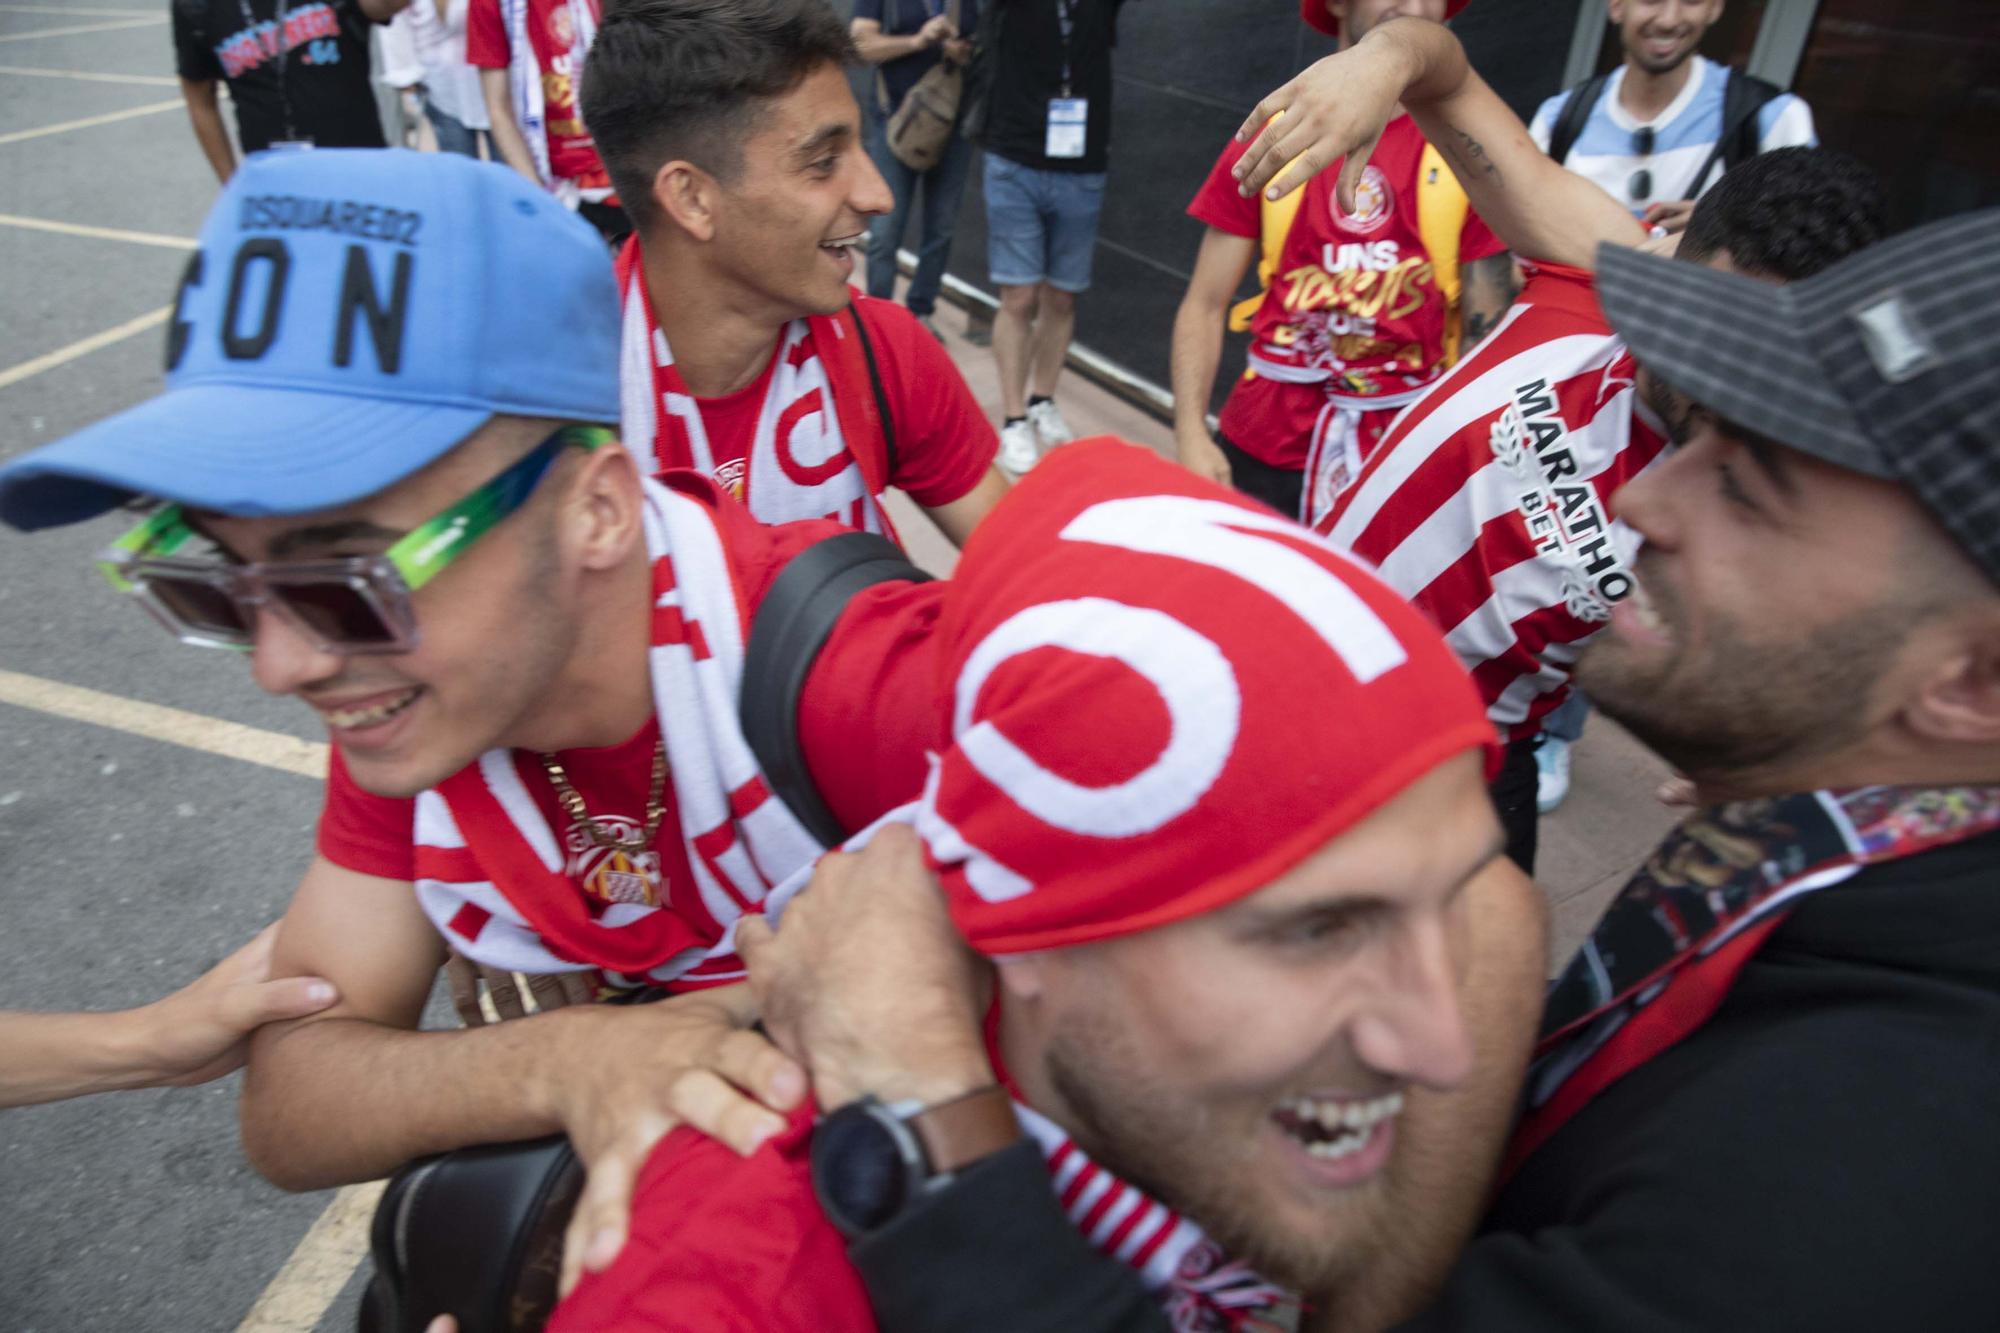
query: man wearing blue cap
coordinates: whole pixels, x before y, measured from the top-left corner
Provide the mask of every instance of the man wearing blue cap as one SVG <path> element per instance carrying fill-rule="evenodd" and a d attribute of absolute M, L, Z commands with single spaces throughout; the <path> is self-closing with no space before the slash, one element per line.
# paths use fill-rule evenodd
<path fill-rule="evenodd" d="M 843 528 L 827 522 L 760 525 L 711 480 L 683 472 L 657 484 L 616 441 L 619 318 L 610 263 L 592 229 L 516 173 L 453 155 L 328 150 L 252 156 L 217 200 L 181 283 L 168 336 L 166 393 L 0 468 L 0 519 L 24 530 L 80 521 L 141 496 L 155 507 L 104 555 L 106 573 L 185 643 L 243 649 L 258 685 L 312 705 L 335 743 L 318 851 L 283 922 L 274 971 L 325 977 L 340 997 L 323 1015 L 265 1029 L 256 1039 L 242 1108 L 246 1149 L 266 1176 L 292 1189 L 370 1179 L 426 1152 L 567 1131 L 592 1172 L 592 1198 L 621 1199 L 623 1174 L 682 1117 L 746 1147 L 780 1126 L 729 1086 L 784 1105 L 804 1092 L 798 1071 L 748 1033 L 730 987 L 643 1007 L 585 1005 L 467 1032 L 414 1032 L 448 942 L 475 961 L 507 972 L 572 974 L 621 983 L 721 986 L 740 974 L 726 950 L 731 925 L 821 846 L 772 791 L 736 717 L 749 618 L 790 556 Z M 929 710 L 891 710 L 930 681 L 921 653 L 900 650 L 933 585 L 890 583 L 848 609 L 805 682 L 798 709 L 804 764 L 838 819 L 854 828 L 920 788 Z"/>

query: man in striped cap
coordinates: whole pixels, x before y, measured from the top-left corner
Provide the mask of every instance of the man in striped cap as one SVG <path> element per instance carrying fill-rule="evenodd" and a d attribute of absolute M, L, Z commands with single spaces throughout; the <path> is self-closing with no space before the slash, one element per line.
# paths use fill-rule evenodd
<path fill-rule="evenodd" d="M 1354 1267 L 1366 1276 L 1322 1300 L 1319 1327 L 1439 1332 L 1553 1329 L 1985 1329 L 2000 1291 L 1992 1208 L 2000 1162 L 1987 1110 L 2000 1095 L 1991 1046 L 2000 1027 L 2000 896 L 2000 305 L 2000 209 L 1933 223 L 1784 287 L 1606 245 L 1595 256 L 1604 312 L 1640 364 L 1673 388 L 1681 447 L 1620 492 L 1621 513 L 1645 541 L 1628 595 L 1580 663 L 1580 679 L 1602 705 L 1692 778 L 1699 807 L 1635 873 L 1549 991 L 1521 1112 L 1495 1187 L 1459 1123 L 1406 1133 L 1392 1163 L 1457 1167 L 1391 1188 Z M 997 1158 L 903 1211 L 894 1227 L 850 1251 L 896 1329 L 1061 1328 L 1068 1333 L 1152 1333 L 1169 1327 L 1113 1266 L 1075 1255 L 1060 1224 L 997 1205 L 1028 1194 L 1032 1165 Z M 817 1076 L 861 1092 L 975 1078 L 973 1030 L 924 931 L 875 931 L 873 956 L 930 961 L 869 970 L 781 967 L 766 1009 L 798 1015 Z M 1450 77 L 1464 69 L 1407 28 L 1387 67 L 1414 107 L 1464 92 L 1459 111 L 1491 100 Z M 1461 139 L 1467 170 L 1533 171 L 1525 138 Z M 1313 96 L 1337 108 L 1369 75 L 1347 65 Z M 1468 1246 L 1455 1209 L 1485 1211 Z M 853 943 L 823 938 L 810 954 L 837 957 Z M 878 861 L 870 880 L 878 893 L 896 868 Z M 1355 147 L 1334 116 L 1332 151 Z"/>

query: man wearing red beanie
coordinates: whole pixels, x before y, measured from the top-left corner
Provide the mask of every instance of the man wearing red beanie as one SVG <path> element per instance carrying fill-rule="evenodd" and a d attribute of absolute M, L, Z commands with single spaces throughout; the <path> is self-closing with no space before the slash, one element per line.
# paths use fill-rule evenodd
<path fill-rule="evenodd" d="M 1372 1217 L 1411 1089 L 1445 1089 L 1519 1068 L 1541 970 L 1533 888 L 1505 863 L 1482 779 L 1493 738 L 1468 683 L 1436 631 L 1363 568 L 1272 515 L 1124 445 L 1097 441 L 1059 452 L 1019 486 L 969 544 L 938 619 L 939 700 L 948 718 L 923 796 L 877 830 L 889 854 L 921 844 L 957 933 L 992 964 L 987 1048 L 1001 1082 L 888 1105 L 817 1087 L 832 1116 L 812 1131 L 809 1110 L 748 1160 L 689 1131 L 664 1139 L 641 1177 L 626 1251 L 560 1307 L 551 1330 L 721 1329 L 842 1330 L 877 1326 L 841 1237 L 864 1237 L 916 1191 L 1018 1138 L 1014 1116 L 1047 1162 L 1053 1200 L 1087 1244 L 1128 1264 L 1181 1329 L 1241 1329 L 1332 1282 Z M 867 893 L 811 888 L 787 912 L 868 911 Z M 1507 921 L 1468 973 L 1465 935 L 1472 912 Z M 1471 984 L 1512 999 L 1479 1006 L 1481 1030 L 1469 1034 L 1461 994 Z M 745 949 L 774 948 L 767 931 L 747 921 L 738 928 Z"/>

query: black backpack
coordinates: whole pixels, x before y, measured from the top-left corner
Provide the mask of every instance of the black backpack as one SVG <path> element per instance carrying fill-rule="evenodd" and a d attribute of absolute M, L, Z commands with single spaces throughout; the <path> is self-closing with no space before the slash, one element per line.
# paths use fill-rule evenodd
<path fill-rule="evenodd" d="M 1721 130 L 1713 150 L 1691 180 L 1697 189 L 1721 160 L 1725 173 L 1759 154 L 1758 111 L 1785 91 L 1769 82 L 1733 69 L 1727 71 L 1721 121 Z M 1610 76 L 1606 73 L 1580 84 L 1568 94 L 1553 123 L 1548 155 L 1560 164 L 1565 163 L 1589 117 L 1606 90 Z"/>

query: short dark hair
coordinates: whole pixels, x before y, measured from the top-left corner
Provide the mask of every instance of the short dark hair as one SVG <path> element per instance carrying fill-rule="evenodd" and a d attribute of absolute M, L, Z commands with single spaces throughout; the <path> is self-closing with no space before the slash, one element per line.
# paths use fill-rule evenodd
<path fill-rule="evenodd" d="M 1678 257 L 1703 263 L 1725 249 L 1736 266 L 1748 272 L 1789 281 L 1811 276 L 1850 254 L 1882 239 L 1887 232 L 1885 192 L 1877 174 L 1849 154 L 1826 148 L 1790 147 L 1765 152 L 1730 170 L 1699 199 L 1677 250 Z"/>
<path fill-rule="evenodd" d="M 789 92 L 824 64 L 845 65 L 856 57 L 849 35 L 827 0 L 609 0 L 585 64 L 581 94 L 583 116 L 620 198 L 637 225 L 650 221 L 652 180 L 662 163 L 683 158 L 726 182 L 742 169 L 742 141 L 756 130 L 758 103 Z"/>

